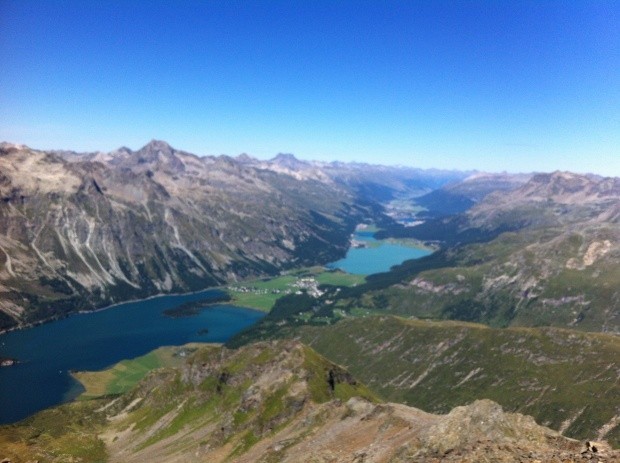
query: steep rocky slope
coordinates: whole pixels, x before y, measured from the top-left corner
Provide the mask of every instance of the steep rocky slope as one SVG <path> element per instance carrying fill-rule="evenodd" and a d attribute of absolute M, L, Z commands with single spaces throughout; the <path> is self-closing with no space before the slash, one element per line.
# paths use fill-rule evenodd
<path fill-rule="evenodd" d="M 0 427 L 1 456 L 15 463 L 36 460 L 43 462 L 145 461 L 162 462 L 208 461 L 259 462 L 431 462 L 448 461 L 507 462 L 520 461 L 571 462 L 594 456 L 601 462 L 618 461 L 620 455 L 603 443 L 595 443 L 596 453 L 584 443 L 568 439 L 535 423 L 532 418 L 506 412 L 489 400 L 477 401 L 441 416 L 429 414 L 403 405 L 378 403 L 363 385 L 341 368 L 329 362 L 307 347 L 295 342 L 259 343 L 233 352 L 214 346 L 196 349 L 183 366 L 154 371 L 128 392 L 116 398 L 104 398 L 68 404 L 39 414 L 17 425 Z"/>
<path fill-rule="evenodd" d="M 227 157 L 198 157 L 172 148 L 164 142 L 153 141 L 136 152 L 123 148 L 111 153 L 92 153 L 83 155 L 67 152 L 43 152 L 16 145 L 0 145 L 0 329 L 57 316 L 75 310 L 92 308 L 131 298 L 162 292 L 188 291 L 249 276 L 271 274 L 288 267 L 327 262 L 344 254 L 354 224 L 370 212 L 356 205 L 352 193 L 330 180 L 291 175 L 249 166 Z"/>

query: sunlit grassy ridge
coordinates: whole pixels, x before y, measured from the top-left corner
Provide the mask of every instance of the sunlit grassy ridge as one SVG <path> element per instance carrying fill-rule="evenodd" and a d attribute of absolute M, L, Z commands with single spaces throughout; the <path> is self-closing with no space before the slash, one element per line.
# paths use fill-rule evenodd
<path fill-rule="evenodd" d="M 360 287 L 360 296 L 356 295 L 347 302 L 371 309 L 377 308 L 393 314 L 440 319 L 445 318 L 480 322 L 495 326 L 559 326 L 591 331 L 617 331 L 620 324 L 620 295 L 617 284 L 620 279 L 620 269 L 617 252 L 611 251 L 613 244 L 618 242 L 618 230 L 606 226 L 574 231 L 552 228 L 505 233 L 490 242 L 465 246 L 455 251 L 441 269 L 423 269 L 419 273 L 407 275 L 404 271 L 395 282 L 387 287 L 365 291 Z"/>

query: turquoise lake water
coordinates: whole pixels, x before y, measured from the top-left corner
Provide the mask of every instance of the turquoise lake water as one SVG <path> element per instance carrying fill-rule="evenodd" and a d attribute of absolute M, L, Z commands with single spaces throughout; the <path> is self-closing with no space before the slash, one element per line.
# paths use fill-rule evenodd
<path fill-rule="evenodd" d="M 406 260 L 420 258 L 428 255 L 432 252 L 424 249 L 383 242 L 378 242 L 372 236 L 372 232 L 357 231 L 355 235 L 356 240 L 375 244 L 376 246 L 364 248 L 350 248 L 345 258 L 327 265 L 330 268 L 338 268 L 349 273 L 367 275 L 389 271 L 392 266 L 400 264 Z"/>
<path fill-rule="evenodd" d="M 164 310 L 177 307 L 187 302 L 219 297 L 223 293 L 217 289 L 192 294 L 164 296 L 121 304 L 99 312 L 73 315 L 65 319 L 31 328 L 0 335 L 0 357 L 15 358 L 23 362 L 15 366 L 0 368 L 0 423 L 10 423 L 26 417 L 42 409 L 73 399 L 82 392 L 82 386 L 69 375 L 69 370 L 99 370 L 125 359 L 139 356 L 161 346 L 180 345 L 190 342 L 224 342 L 235 334 L 257 322 L 264 314 L 258 311 L 221 304 L 210 306 L 195 316 L 172 319 L 163 315 Z M 345 258 L 329 265 L 349 272 L 364 275 L 388 271 L 390 267 L 409 259 L 422 257 L 430 253 L 426 250 L 380 242 L 376 247 L 350 249 Z M 375 242 L 372 233 L 361 231 L 354 237 L 359 241 Z M 209 332 L 200 336 L 199 332 L 206 328 Z"/>

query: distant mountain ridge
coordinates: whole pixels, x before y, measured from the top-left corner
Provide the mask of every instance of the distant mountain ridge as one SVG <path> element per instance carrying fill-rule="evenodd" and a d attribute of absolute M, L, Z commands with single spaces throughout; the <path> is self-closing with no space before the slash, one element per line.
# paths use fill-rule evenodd
<path fill-rule="evenodd" d="M 464 212 L 481 201 L 489 194 L 500 191 L 512 191 L 520 187 L 531 178 L 533 174 L 499 174 L 475 173 L 460 181 L 450 183 L 416 199 L 416 203 L 429 209 L 431 215 L 438 216 L 457 214 Z"/>

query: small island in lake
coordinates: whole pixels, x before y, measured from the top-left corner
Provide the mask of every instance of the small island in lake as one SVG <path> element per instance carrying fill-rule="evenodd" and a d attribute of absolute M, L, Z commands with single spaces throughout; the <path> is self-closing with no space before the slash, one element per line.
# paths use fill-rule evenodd
<path fill-rule="evenodd" d="M 19 363 L 19 361 L 15 359 L 12 358 L 0 357 L 0 367 L 8 367 L 13 366 Z"/>
<path fill-rule="evenodd" d="M 227 294 L 223 294 L 215 298 L 212 298 L 188 302 L 171 309 L 164 310 L 163 313 L 166 317 L 175 318 L 188 317 L 198 315 L 200 311 L 209 306 L 225 302 L 229 302 L 232 298 Z"/>

